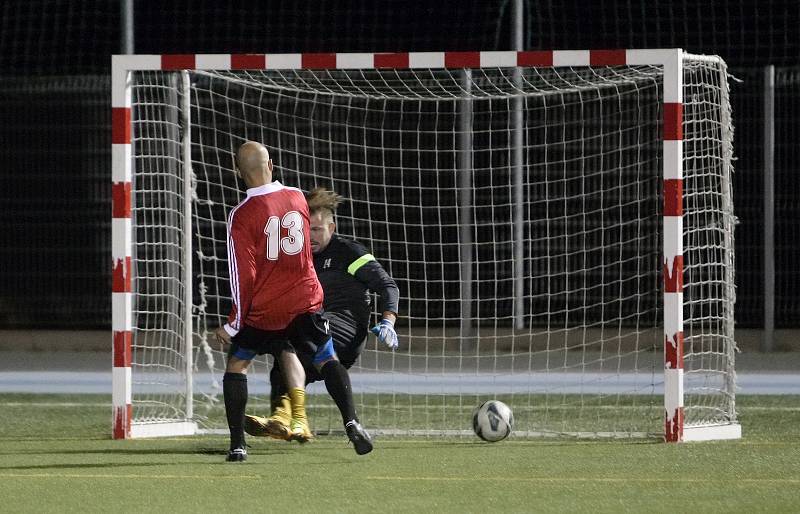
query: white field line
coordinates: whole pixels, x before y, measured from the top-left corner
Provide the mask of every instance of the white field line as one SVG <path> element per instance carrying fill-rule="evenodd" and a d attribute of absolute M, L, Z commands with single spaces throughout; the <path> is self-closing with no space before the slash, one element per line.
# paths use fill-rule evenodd
<path fill-rule="evenodd" d="M 0 406 L 5 407 L 28 407 L 49 408 L 72 407 L 106 407 L 111 408 L 111 402 L 105 403 L 92 403 L 70 402 L 0 402 Z"/>
<path fill-rule="evenodd" d="M 386 476 L 365 476 L 365 480 L 386 481 L 414 481 L 447 482 L 495 481 L 510 482 L 553 483 L 557 484 L 565 482 L 588 483 L 627 483 L 631 482 L 642 483 L 654 483 L 697 484 L 699 480 L 695 477 L 679 478 L 652 477 L 540 477 L 498 476 L 448 477 L 433 476 L 429 477 L 421 476 L 408 477 Z M 800 484 L 800 478 L 736 478 L 736 484 L 753 484 L 757 485 L 768 484 Z M 714 483 L 730 485 L 730 479 L 710 479 L 703 477 L 702 484 Z"/>
<path fill-rule="evenodd" d="M 110 408 L 112 403 L 50 402 L 0 402 L 0 407 L 23 407 L 52 408 L 87 407 Z M 736 412 L 800 412 L 800 407 L 752 406 L 752 407 L 739 407 Z M 585 408 L 593 410 L 640 410 L 654 407 L 656 406 L 643 404 L 620 406 L 613 405 L 591 406 Z M 533 406 L 517 405 L 517 409 L 524 410 L 528 409 L 533 410 L 573 410 L 580 407 L 576 405 L 537 405 Z M 437 411 L 446 410 L 462 410 L 471 406 L 446 405 L 448 406 L 432 406 L 425 410 Z M 309 405 L 312 409 L 321 410 L 336 410 L 336 405 Z M 399 410 L 388 405 L 383 408 L 389 410 Z M 374 409 L 378 407 L 369 406 Z M 419 409 L 418 405 L 415 409 Z"/>
<path fill-rule="evenodd" d="M 388 476 L 365 476 L 365 480 L 396 482 L 400 481 L 453 482 L 480 482 L 493 481 L 503 483 L 513 482 L 546 484 L 581 483 L 602 483 L 619 484 L 632 483 L 661 484 L 665 483 L 682 484 L 698 484 L 697 477 L 677 478 L 655 477 L 530 477 L 508 476 L 474 476 L 468 477 L 416 476 L 410 477 Z M 192 475 L 158 474 L 89 474 L 67 473 L 0 473 L 0 478 L 12 478 L 75 479 L 84 480 L 88 479 L 137 480 L 217 480 L 220 478 L 214 474 Z M 737 478 L 736 483 L 740 485 L 768 485 L 772 484 L 795 485 L 800 485 L 800 478 Z M 707 477 L 702 480 L 703 484 L 714 483 L 722 485 L 730 485 L 730 479 L 708 479 Z M 266 475 L 236 475 L 236 479 L 264 480 L 270 477 Z"/>

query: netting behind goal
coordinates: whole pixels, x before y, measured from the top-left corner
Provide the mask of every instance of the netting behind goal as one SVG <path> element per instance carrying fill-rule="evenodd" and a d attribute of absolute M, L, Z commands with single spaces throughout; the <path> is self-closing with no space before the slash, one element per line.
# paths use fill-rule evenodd
<path fill-rule="evenodd" d="M 663 143 L 664 97 L 663 66 L 630 65 L 517 68 L 197 71 L 140 71 L 131 75 L 133 267 L 132 344 L 133 422 L 143 424 L 189 418 L 208 430 L 225 429 L 221 384 L 225 352 L 211 336 L 230 310 L 225 225 L 228 213 L 245 195 L 233 172 L 233 155 L 242 141 L 257 140 L 269 147 L 281 182 L 307 190 L 322 185 L 348 198 L 337 214 L 337 232 L 363 242 L 396 280 L 401 292 L 400 349 L 392 354 L 370 337 L 351 374 L 359 414 L 367 428 L 383 434 L 470 434 L 471 411 L 484 399 L 500 398 L 514 409 L 516 435 L 662 436 L 664 429 Z M 733 382 L 733 266 L 730 116 L 724 63 L 717 59 L 686 57 L 683 75 L 683 299 L 685 424 L 727 424 L 735 421 Z M 339 414 L 320 383 L 309 386 L 311 427 L 318 432 L 342 430 Z M 248 412 L 268 412 L 267 360 L 259 360 L 250 375 Z M 190 297 L 193 362 L 186 362 L 187 304 Z"/>

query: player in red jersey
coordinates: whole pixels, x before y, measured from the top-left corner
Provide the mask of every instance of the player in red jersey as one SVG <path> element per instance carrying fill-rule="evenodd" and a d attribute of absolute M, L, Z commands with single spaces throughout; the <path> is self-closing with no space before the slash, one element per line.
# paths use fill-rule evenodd
<path fill-rule="evenodd" d="M 379 294 L 378 311 L 382 313 L 381 323 L 371 329 L 392 351 L 399 347 L 394 325 L 399 307 L 399 291 L 395 282 L 382 266 L 360 242 L 339 236 L 335 231 L 334 215 L 343 198 L 332 191 L 317 187 L 306 196 L 310 213 L 310 235 L 315 268 L 325 294 L 324 304 L 325 314 L 329 320 L 335 352 L 345 369 L 349 369 L 359 357 L 364 347 L 372 312 L 370 290 Z M 268 436 L 284 440 L 290 421 L 291 402 L 285 388 L 279 365 L 274 365 L 270 374 L 271 392 L 271 412 L 269 417 L 245 415 L 245 431 L 252 436 Z M 324 379 L 329 393 L 339 409 L 346 432 L 357 454 L 362 455 L 373 450 L 371 437 L 361 424 L 356 413 L 349 380 L 344 381 L 346 388 L 338 387 L 304 362 L 307 383 Z"/>
<path fill-rule="evenodd" d="M 291 399 L 292 417 L 288 438 L 304 442 L 312 438 L 305 410 L 305 373 L 297 354 L 307 357 L 318 369 L 333 361 L 340 365 L 334 353 L 328 322 L 322 314 L 323 291 L 315 272 L 310 245 L 308 205 L 302 192 L 272 180 L 273 164 L 265 147 L 257 142 L 246 142 L 239 149 L 236 155 L 238 174 L 247 186 L 247 197 L 230 212 L 228 223 L 228 255 L 231 293 L 233 306 L 227 323 L 215 332 L 220 342 L 231 344 L 222 385 L 231 440 L 227 461 L 244 461 L 247 455 L 243 427 L 248 393 L 246 371 L 255 355 L 269 353 L 279 360 Z"/>

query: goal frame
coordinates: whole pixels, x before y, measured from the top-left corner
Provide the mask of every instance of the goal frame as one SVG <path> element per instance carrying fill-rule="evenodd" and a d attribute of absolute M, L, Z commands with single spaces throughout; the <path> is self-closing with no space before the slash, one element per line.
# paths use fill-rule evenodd
<path fill-rule="evenodd" d="M 651 65 L 663 67 L 663 162 L 662 249 L 664 361 L 664 442 L 675 442 L 741 438 L 741 426 L 737 423 L 714 425 L 684 426 L 683 239 L 683 49 L 616 50 L 504 51 L 375 53 L 213 54 L 112 55 L 112 235 L 112 334 L 113 356 L 112 387 L 112 438 L 118 439 L 196 434 L 199 426 L 192 419 L 192 380 L 187 380 L 187 419 L 170 423 L 134 423 L 132 415 L 132 358 L 134 293 L 132 289 L 133 253 L 132 190 L 133 168 L 131 147 L 132 131 L 130 73 L 136 71 L 315 69 L 378 69 L 524 67 Z M 186 344 L 187 377 L 192 375 L 192 344 Z M 187 255 L 191 255 L 191 225 L 184 227 L 184 237 L 188 240 Z M 185 259 L 184 274 L 191 279 L 191 259 Z M 192 323 L 186 323 L 186 341 L 192 341 Z M 186 314 L 191 320 L 191 297 L 185 298 Z M 190 143 L 187 137 L 183 144 L 186 152 Z M 185 216 L 184 223 L 192 224 L 190 216 Z M 187 158 L 186 173 L 192 172 Z M 191 288 L 185 288 L 185 294 L 191 295 Z"/>

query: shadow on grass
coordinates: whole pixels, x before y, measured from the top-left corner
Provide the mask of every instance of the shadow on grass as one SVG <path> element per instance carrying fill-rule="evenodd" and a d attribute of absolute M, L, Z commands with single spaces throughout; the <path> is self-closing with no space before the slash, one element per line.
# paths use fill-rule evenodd
<path fill-rule="evenodd" d="M 165 463 L 107 463 L 85 464 L 46 464 L 18 466 L 4 466 L 0 467 L 0 473 L 11 471 L 33 471 L 60 470 L 83 470 L 106 469 L 117 469 L 127 467 L 163 467 Z M 188 464 L 186 463 L 174 463 L 177 464 Z"/>

